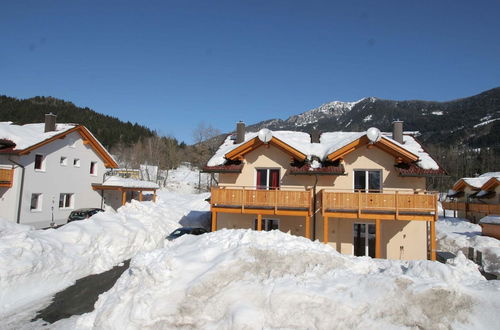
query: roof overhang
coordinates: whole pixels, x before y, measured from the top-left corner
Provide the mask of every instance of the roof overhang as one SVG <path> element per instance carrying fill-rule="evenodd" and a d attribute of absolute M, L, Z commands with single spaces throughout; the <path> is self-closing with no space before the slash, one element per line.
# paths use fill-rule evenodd
<path fill-rule="evenodd" d="M 271 145 L 280 149 L 291 156 L 295 159 L 299 161 L 303 161 L 307 159 L 307 155 L 304 154 L 281 140 L 273 136 L 267 144 L 263 142 L 257 137 L 254 138 L 244 143 L 236 148 L 225 154 L 225 158 L 233 161 L 243 159 L 244 155 L 264 145 Z"/>
<path fill-rule="evenodd" d="M 326 158 L 331 161 L 335 161 L 342 158 L 360 148 L 366 145 L 372 145 L 394 156 L 400 160 L 400 161 L 410 163 L 418 161 L 419 157 L 407 150 L 389 140 L 383 137 L 378 141 L 373 143 L 368 139 L 366 135 L 363 136 L 329 154 Z"/>

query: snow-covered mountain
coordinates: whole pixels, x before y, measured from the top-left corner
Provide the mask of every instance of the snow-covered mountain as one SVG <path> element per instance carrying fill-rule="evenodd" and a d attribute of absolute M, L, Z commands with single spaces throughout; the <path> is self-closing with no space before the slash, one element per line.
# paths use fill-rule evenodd
<path fill-rule="evenodd" d="M 346 102 L 336 101 L 324 104 L 316 108 L 297 115 L 292 116 L 287 119 L 274 119 L 263 121 L 247 127 L 247 131 L 255 131 L 265 127 L 274 130 L 297 130 L 306 132 L 319 131 L 362 131 L 374 126 L 386 131 L 390 131 L 392 123 L 395 119 L 404 120 L 404 130 L 421 132 L 421 140 L 428 144 L 463 144 L 473 147 L 500 147 L 500 87 L 470 97 L 444 102 L 438 102 L 414 100 L 406 101 L 385 100 L 373 97 L 364 98 L 354 102 Z"/>

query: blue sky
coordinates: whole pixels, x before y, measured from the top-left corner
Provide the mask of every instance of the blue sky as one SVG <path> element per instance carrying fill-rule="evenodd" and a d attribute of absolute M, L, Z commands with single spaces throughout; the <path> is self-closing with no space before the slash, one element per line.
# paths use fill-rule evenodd
<path fill-rule="evenodd" d="M 136 122 L 191 144 L 193 130 L 202 122 L 226 132 L 233 130 L 236 121 L 242 120 L 249 124 L 272 118 L 286 118 L 334 100 L 353 101 L 368 96 L 401 100 L 409 99 L 446 100 L 469 96 L 500 85 L 500 1 L 161 1 L 17 1 L 3 1 L 0 13 L 0 93 L 22 99 L 39 95 L 58 97 L 126 121 Z"/>

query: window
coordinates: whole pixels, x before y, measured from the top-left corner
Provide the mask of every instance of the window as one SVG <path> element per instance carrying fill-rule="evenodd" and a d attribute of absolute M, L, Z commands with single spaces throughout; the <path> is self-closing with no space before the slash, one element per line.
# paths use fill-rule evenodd
<path fill-rule="evenodd" d="M 67 157 L 61 156 L 60 161 L 60 165 L 62 166 L 66 166 L 67 164 Z"/>
<path fill-rule="evenodd" d="M 274 190 L 279 188 L 280 185 L 280 181 L 279 183 L 280 178 L 279 169 L 257 169 L 257 173 L 256 184 L 257 189 Z"/>
<path fill-rule="evenodd" d="M 73 165 L 76 167 L 80 167 L 80 159 L 76 158 L 73 160 Z"/>
<path fill-rule="evenodd" d="M 354 223 L 353 238 L 353 254 L 356 256 L 369 256 L 373 258 L 375 257 L 375 239 L 376 241 L 375 232 L 375 224 Z"/>
<path fill-rule="evenodd" d="M 42 209 L 42 194 L 40 193 L 34 193 L 31 195 L 31 199 L 30 210 L 33 211 L 41 211 Z"/>
<path fill-rule="evenodd" d="M 279 220 L 277 219 L 262 219 L 262 230 L 264 231 L 279 230 Z M 254 230 L 258 230 L 258 220 L 256 219 L 254 219 Z"/>
<path fill-rule="evenodd" d="M 94 161 L 90 163 L 90 174 L 95 175 L 97 175 L 97 162 Z"/>
<path fill-rule="evenodd" d="M 354 170 L 354 190 L 364 192 L 381 192 L 382 188 L 381 179 L 381 170 Z"/>
<path fill-rule="evenodd" d="M 44 170 L 44 156 L 39 154 L 36 154 L 35 157 L 34 169 L 37 170 L 41 171 Z"/>
<path fill-rule="evenodd" d="M 73 194 L 71 193 L 61 193 L 60 195 L 59 204 L 59 208 L 72 208 L 73 206 Z"/>

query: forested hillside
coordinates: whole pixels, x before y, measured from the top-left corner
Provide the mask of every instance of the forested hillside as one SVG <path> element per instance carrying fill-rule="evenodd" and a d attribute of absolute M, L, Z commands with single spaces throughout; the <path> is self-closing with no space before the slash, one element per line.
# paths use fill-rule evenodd
<path fill-rule="evenodd" d="M 11 121 L 16 124 L 39 123 L 44 121 L 44 115 L 51 112 L 57 115 L 57 122 L 64 123 L 74 123 L 81 124 L 87 127 L 107 148 L 111 149 L 121 144 L 126 146 L 130 146 L 136 143 L 141 139 L 154 136 L 154 132 L 146 127 L 128 122 L 123 122 L 117 118 L 110 116 L 98 113 L 88 108 L 77 107 L 73 103 L 51 97 L 35 97 L 28 99 L 18 99 L 6 96 L 0 96 L 0 121 Z"/>

